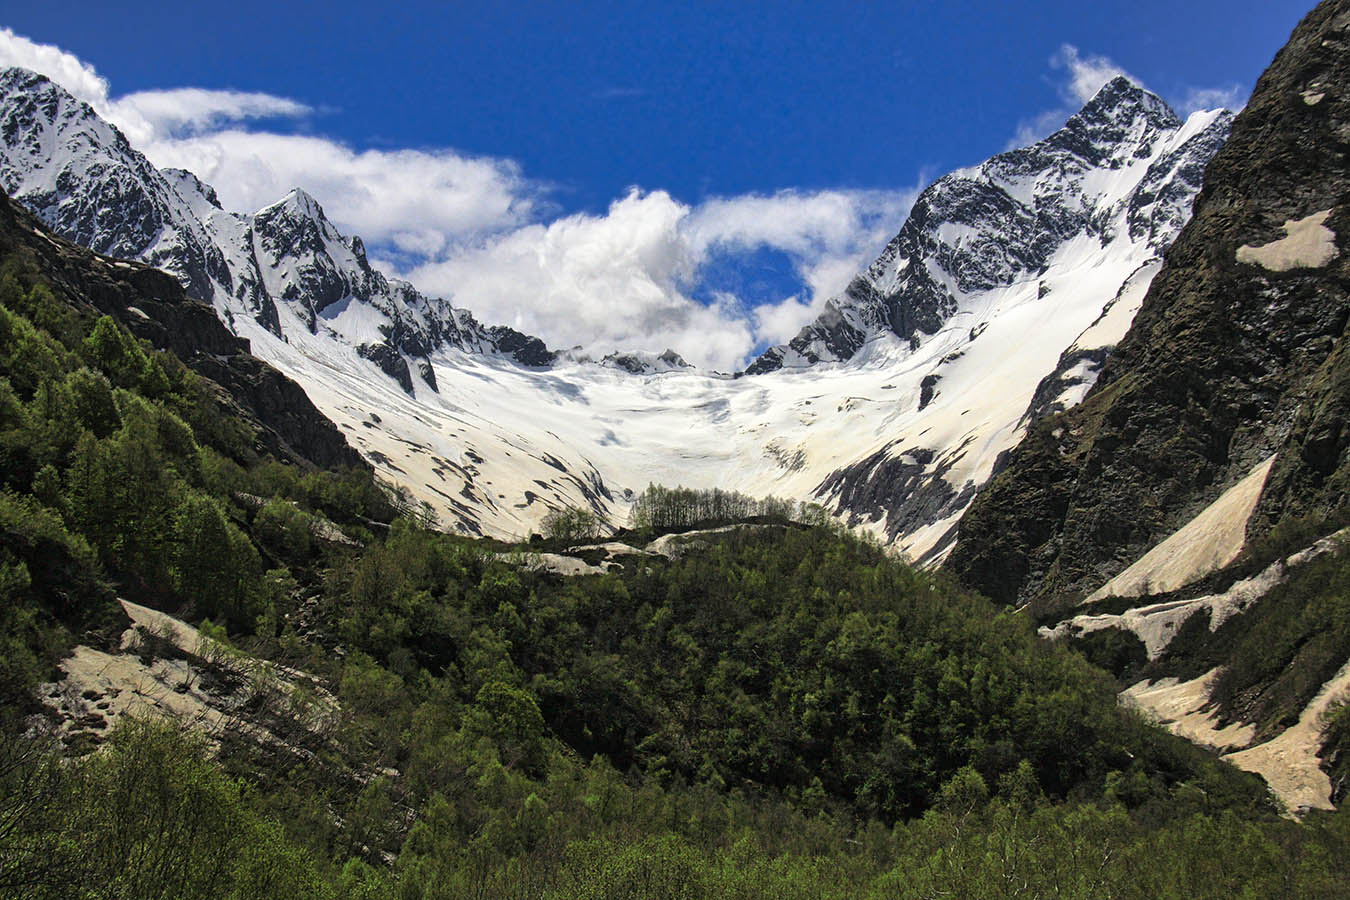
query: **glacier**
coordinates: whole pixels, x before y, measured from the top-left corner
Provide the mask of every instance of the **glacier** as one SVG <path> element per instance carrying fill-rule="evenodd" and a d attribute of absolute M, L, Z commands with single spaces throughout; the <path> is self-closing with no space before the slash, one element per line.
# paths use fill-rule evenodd
<path fill-rule="evenodd" d="M 1212 109 L 1180 119 L 1158 98 L 1121 77 L 1110 82 L 1059 130 L 1042 141 L 942 177 L 921 194 L 904 226 L 877 259 L 788 344 L 770 348 L 740 374 L 711 373 L 686 365 L 677 353 L 618 352 L 597 360 L 548 349 L 538 338 L 478 322 L 471 313 L 372 268 L 359 237 L 343 235 L 302 188 L 250 216 L 224 211 L 211 188 L 184 170 L 157 170 L 96 112 L 41 75 L 10 68 L 0 75 L 0 185 L 62 235 L 105 254 L 149 262 L 173 274 L 264 359 L 295 380 L 385 479 L 434 511 L 443 527 L 467 533 L 522 539 L 556 506 L 586 506 L 615 526 L 625 523 L 632 500 L 649 483 L 709 487 L 820 502 L 850 526 L 867 530 L 915 560 L 936 564 L 952 545 L 961 513 L 1036 418 L 1082 400 L 1111 347 L 1124 335 L 1168 247 L 1187 220 L 1206 165 L 1226 136 L 1232 114 Z"/>

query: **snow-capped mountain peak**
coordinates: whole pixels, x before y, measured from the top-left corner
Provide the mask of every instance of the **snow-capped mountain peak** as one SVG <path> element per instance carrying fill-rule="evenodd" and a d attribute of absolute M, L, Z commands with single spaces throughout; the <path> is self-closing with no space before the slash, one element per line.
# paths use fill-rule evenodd
<path fill-rule="evenodd" d="M 652 481 L 823 501 L 850 524 L 871 529 L 918 559 L 938 559 L 952 543 L 956 520 L 1035 417 L 1080 400 L 1131 321 L 1168 245 L 1187 219 L 1207 161 L 1226 137 L 1230 116 L 1219 110 L 1179 119 L 1160 99 L 1125 80 L 1113 80 L 1052 136 L 942 177 L 921 194 L 904 226 L 878 257 L 788 345 L 771 348 L 740 378 L 698 371 L 672 352 L 616 352 L 598 361 L 571 353 L 554 354 L 539 340 L 503 327 L 484 327 L 469 313 L 372 268 L 359 238 L 344 236 L 315 199 L 300 189 L 249 216 L 224 211 L 209 186 L 182 170 L 157 171 L 98 115 L 43 78 L 11 71 L 0 75 L 0 182 L 60 232 L 101 251 L 147 260 L 175 274 L 263 358 L 297 380 L 381 473 L 432 505 L 446 525 L 465 531 L 524 536 L 553 507 L 583 504 L 614 523 L 623 522 L 630 498 Z"/>
<path fill-rule="evenodd" d="M 541 341 L 508 328 L 483 326 L 468 313 L 440 299 L 425 297 L 407 283 L 387 278 L 369 264 L 361 238 L 344 236 L 315 198 L 300 187 L 251 216 L 224 211 L 213 188 L 182 169 L 157 169 L 128 143 L 123 133 L 47 77 L 19 68 L 0 70 L 0 185 L 61 234 L 105 254 L 149 262 L 179 277 L 190 295 L 213 304 L 229 327 L 242 336 L 257 340 L 264 333 L 290 341 L 303 332 L 323 335 L 350 346 L 409 391 L 414 391 L 413 369 L 435 390 L 428 354 L 441 345 L 487 353 L 502 353 L 525 365 L 545 365 L 553 358 Z"/>
<path fill-rule="evenodd" d="M 1122 76 L 1109 82 L 1059 130 L 1032 146 L 1000 153 L 981 165 L 954 171 L 922 192 L 902 229 L 872 265 L 787 345 L 771 348 L 748 369 L 752 374 L 852 357 L 868 341 L 888 332 L 917 346 L 960 311 L 975 312 L 980 295 L 1038 275 L 1065 246 L 1086 235 L 1102 249 L 1124 233 L 1130 242 L 1144 245 L 1141 262 L 1167 245 L 1185 221 L 1205 163 L 1225 139 L 1231 115 L 1223 111 L 1197 112 L 1185 123 L 1162 100 Z"/>

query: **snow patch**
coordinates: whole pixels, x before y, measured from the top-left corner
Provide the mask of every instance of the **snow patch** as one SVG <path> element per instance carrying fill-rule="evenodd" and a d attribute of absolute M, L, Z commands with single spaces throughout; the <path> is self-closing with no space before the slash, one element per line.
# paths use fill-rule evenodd
<path fill-rule="evenodd" d="M 1086 603 L 1093 603 L 1109 597 L 1130 597 L 1176 590 L 1230 563 L 1244 546 L 1246 524 L 1259 499 L 1275 456 L 1273 455 L 1257 466 L 1237 484 L 1230 488 L 1197 516 L 1087 598 Z"/>
<path fill-rule="evenodd" d="M 1236 258 L 1239 263 L 1259 265 L 1271 271 L 1283 272 L 1299 268 L 1319 268 L 1325 266 L 1340 254 L 1335 244 L 1336 234 L 1324 224 L 1334 210 L 1329 209 L 1298 220 L 1289 220 L 1282 226 L 1286 237 L 1261 246 L 1245 245 L 1236 250 Z"/>
<path fill-rule="evenodd" d="M 1138 710 L 1173 733 L 1202 746 L 1221 751 L 1246 747 L 1255 737 L 1255 726 L 1248 724 L 1234 723 L 1222 728 L 1216 726 L 1217 710 L 1208 709 L 1212 684 L 1222 669 L 1216 667 L 1198 678 L 1183 682 L 1171 677 L 1152 682 L 1144 680 L 1128 688 L 1119 695 L 1122 703 Z"/>

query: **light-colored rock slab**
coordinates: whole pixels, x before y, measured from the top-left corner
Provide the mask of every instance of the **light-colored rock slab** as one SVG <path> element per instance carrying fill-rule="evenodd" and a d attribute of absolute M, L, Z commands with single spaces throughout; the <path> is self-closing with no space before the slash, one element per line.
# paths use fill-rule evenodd
<path fill-rule="evenodd" d="M 570 577 L 589 575 L 604 575 L 612 564 L 606 564 L 599 566 L 589 564 L 583 559 L 550 552 L 495 553 L 495 558 L 527 570 L 545 572 Z"/>
<path fill-rule="evenodd" d="M 1228 760 L 1239 767 L 1261 775 L 1294 816 L 1308 809 L 1332 810 L 1330 779 L 1320 766 L 1320 749 L 1324 714 L 1335 704 L 1350 698 L 1350 662 L 1348 662 L 1322 688 L 1301 714 L 1298 722 L 1271 740 L 1227 756 Z"/>
<path fill-rule="evenodd" d="M 80 644 L 60 664 L 61 680 L 39 686 L 39 697 L 59 716 L 58 734 L 65 737 L 83 731 L 106 735 L 122 716 L 164 717 L 198 730 L 213 742 L 230 728 L 256 739 L 303 753 L 252 720 L 248 710 L 251 699 L 261 694 L 269 696 L 301 727 L 319 735 L 335 725 L 340 711 L 337 700 L 307 673 L 254 658 L 206 638 L 197 629 L 172 616 L 126 600 L 119 601 L 131 625 L 123 634 L 119 653 L 110 653 Z M 155 644 L 151 637 L 164 641 L 171 650 Z"/>
<path fill-rule="evenodd" d="M 1050 627 L 1041 627 L 1038 633 L 1049 639 L 1075 638 L 1110 628 L 1131 631 L 1144 643 L 1149 661 L 1157 659 L 1170 644 L 1183 623 L 1198 611 L 1209 610 L 1209 631 L 1214 632 L 1232 617 L 1244 613 L 1276 586 L 1287 580 L 1289 571 L 1323 555 L 1342 549 L 1350 538 L 1350 527 L 1319 540 L 1309 547 L 1282 560 L 1278 560 L 1256 575 L 1236 582 L 1225 591 L 1185 601 L 1173 601 L 1147 605 L 1128 610 L 1121 614 L 1079 615 Z"/>
<path fill-rule="evenodd" d="M 703 546 L 707 543 L 699 539 L 704 537 L 739 530 L 757 530 L 779 526 L 757 524 L 748 524 L 744 523 L 714 528 L 665 535 L 650 542 L 645 548 L 647 553 L 673 559 L 692 549 Z"/>
<path fill-rule="evenodd" d="M 1221 728 L 1216 725 L 1217 711 L 1205 709 L 1210 701 L 1210 688 L 1221 669 L 1216 668 L 1197 678 L 1183 682 L 1175 678 L 1164 678 L 1155 682 L 1141 681 L 1120 694 L 1121 701 L 1127 705 L 1140 710 L 1173 733 L 1205 747 L 1221 751 L 1246 747 L 1256 735 L 1254 726 L 1236 722 Z"/>
<path fill-rule="evenodd" d="M 1138 682 L 1120 694 L 1121 703 L 1138 709 L 1173 733 L 1205 747 L 1225 752 L 1224 759 L 1244 770 L 1261 775 L 1288 813 L 1296 818 L 1309 809 L 1333 810 L 1331 781 L 1321 767 L 1320 750 L 1324 717 L 1335 704 L 1350 699 L 1350 662 L 1346 663 L 1303 710 L 1297 723 L 1270 740 L 1251 747 L 1256 727 L 1238 722 L 1222 728 L 1216 727 L 1217 712 L 1208 708 L 1213 681 L 1221 670 L 1217 668 L 1194 680 L 1180 682 L 1174 678 Z"/>
<path fill-rule="evenodd" d="M 566 554 L 578 554 L 596 551 L 603 551 L 608 559 L 626 556 L 636 556 L 649 555 L 645 550 L 617 541 L 583 545 L 571 547 L 566 550 Z"/>

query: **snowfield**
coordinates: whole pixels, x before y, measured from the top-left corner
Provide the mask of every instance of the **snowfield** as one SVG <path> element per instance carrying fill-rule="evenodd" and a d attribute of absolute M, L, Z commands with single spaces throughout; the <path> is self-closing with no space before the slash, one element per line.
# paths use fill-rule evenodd
<path fill-rule="evenodd" d="M 286 342 L 245 320 L 239 329 L 259 356 L 300 382 L 320 410 L 332 418 L 382 475 L 433 506 L 445 526 L 504 537 L 526 537 L 550 508 L 561 505 L 591 506 L 617 524 L 625 523 L 631 499 L 650 483 L 710 487 L 826 502 L 836 499 L 817 491 L 828 474 L 880 451 L 897 459 L 916 447 L 940 450 L 926 468 L 937 471 L 956 489 L 986 481 L 999 454 L 1016 444 L 1025 429 L 1024 415 L 1038 385 L 1068 347 L 1087 349 L 1124 331 L 1109 320 L 1133 316 L 1156 266 L 1141 271 L 1137 249 L 1125 242 L 1104 253 L 1094 239 L 1084 237 L 1063 247 L 1044 274 L 974 298 L 916 349 L 890 333 L 876 335 L 849 361 L 733 378 L 685 369 L 641 375 L 590 362 L 564 362 L 547 369 L 524 367 L 504 356 L 443 348 L 430 357 L 439 391 L 418 380 L 412 397 L 349 346 L 283 320 Z M 899 538 L 897 548 L 917 558 L 926 554 L 947 528 L 927 527 Z M 921 380 L 928 374 L 939 375 L 932 401 L 920 410 Z M 1085 378 L 1062 399 L 1076 403 L 1092 383 Z M 859 523 L 885 536 L 885 519 Z"/>
<path fill-rule="evenodd" d="M 41 75 L 11 68 L 0 72 L 0 133 L 17 136 L 0 144 L 0 182 L 58 232 L 104 253 L 147 261 L 172 273 L 267 361 L 295 380 L 383 476 L 434 510 L 443 527 L 475 534 L 524 539 L 553 507 L 587 506 L 616 526 L 626 523 L 633 498 L 652 482 L 824 503 L 837 516 L 925 564 L 939 563 L 955 539 L 956 523 L 1003 453 L 1016 444 L 1035 417 L 1079 402 L 1093 385 L 1107 352 L 1126 333 L 1168 246 L 1188 217 L 1205 164 L 1225 139 L 1231 114 L 1215 109 L 1179 119 L 1162 100 L 1122 78 L 1112 80 L 1055 135 L 942 177 L 921 194 L 905 226 L 865 271 L 789 344 L 770 348 L 738 378 L 687 367 L 676 353 L 628 347 L 597 361 L 549 351 L 538 338 L 478 323 L 469 311 L 374 270 L 359 237 L 343 235 L 301 188 L 252 215 L 222 210 L 214 191 L 185 170 L 157 170 L 96 112 Z M 1298 247 L 1256 250 L 1305 259 L 1320 238 L 1317 221 L 1288 231 Z"/>

